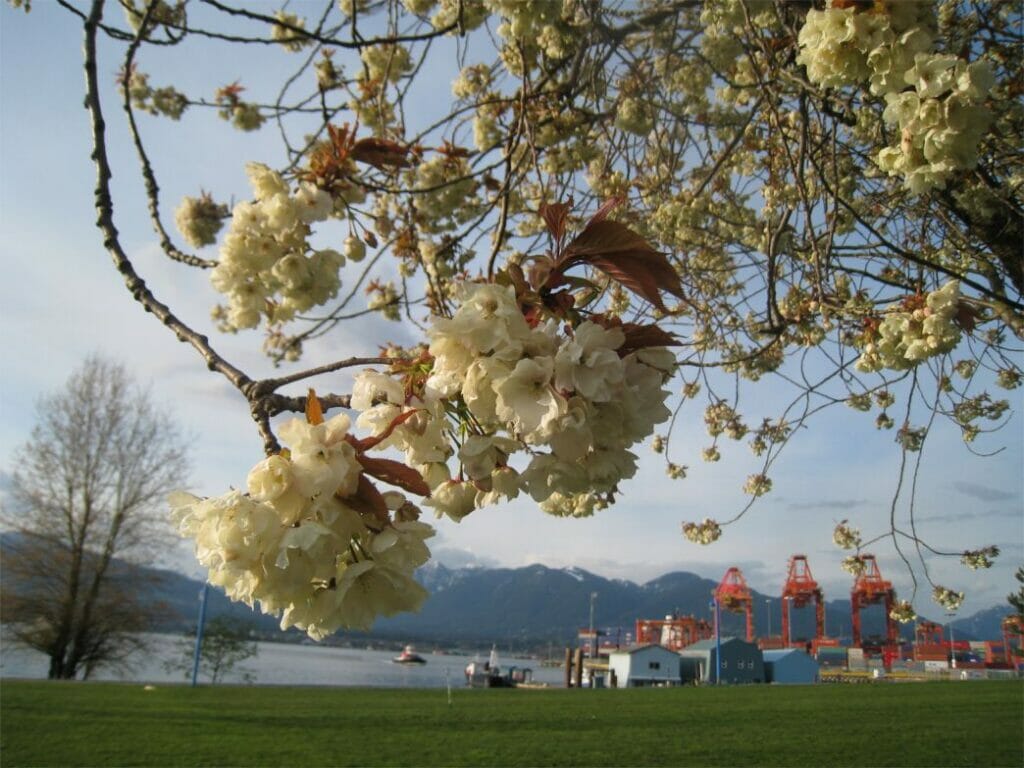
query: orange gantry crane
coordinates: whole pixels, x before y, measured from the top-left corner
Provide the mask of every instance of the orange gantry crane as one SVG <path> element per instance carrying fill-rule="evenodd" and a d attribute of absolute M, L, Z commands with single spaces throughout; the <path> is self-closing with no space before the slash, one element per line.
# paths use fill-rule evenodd
<path fill-rule="evenodd" d="M 915 631 L 915 643 L 923 645 L 941 645 L 944 641 L 944 631 L 942 625 L 932 621 L 922 620 L 917 625 Z"/>
<path fill-rule="evenodd" d="M 1002 622 L 1004 656 L 1007 663 L 1014 669 L 1018 661 L 1024 660 L 1024 616 L 1017 614 L 1006 617 Z"/>
<path fill-rule="evenodd" d="M 754 642 L 753 606 L 752 595 L 739 568 L 731 566 L 728 570 L 713 594 L 720 608 L 734 612 L 746 611 L 746 641 Z"/>
<path fill-rule="evenodd" d="M 891 646 L 898 644 L 898 623 L 892 618 L 891 613 L 895 600 L 895 592 L 892 583 L 882 578 L 874 555 L 864 554 L 859 556 L 864 565 L 864 570 L 857 575 L 851 592 L 852 640 L 854 648 L 862 646 L 860 613 L 862 608 L 874 604 L 883 603 L 886 623 L 886 645 Z"/>
<path fill-rule="evenodd" d="M 815 604 L 815 616 L 816 624 L 815 635 L 811 642 L 821 639 L 824 635 L 824 603 L 822 590 L 814 579 L 809 567 L 806 556 L 799 554 L 790 557 L 787 579 L 782 592 L 782 635 L 783 647 L 787 648 L 791 646 L 790 627 L 790 616 L 786 601 L 791 601 L 791 607 L 804 608 L 812 599 Z"/>
<path fill-rule="evenodd" d="M 713 631 L 710 623 L 703 619 L 698 619 L 693 616 L 681 616 L 671 615 L 662 620 L 640 619 L 636 620 L 636 641 L 637 645 L 653 644 L 660 645 L 674 651 L 678 651 L 700 640 L 713 638 Z"/>
<path fill-rule="evenodd" d="M 915 641 L 913 649 L 913 661 L 948 661 L 948 649 L 944 640 L 944 631 L 942 625 L 932 621 L 922 620 L 917 625 L 915 631 Z"/>

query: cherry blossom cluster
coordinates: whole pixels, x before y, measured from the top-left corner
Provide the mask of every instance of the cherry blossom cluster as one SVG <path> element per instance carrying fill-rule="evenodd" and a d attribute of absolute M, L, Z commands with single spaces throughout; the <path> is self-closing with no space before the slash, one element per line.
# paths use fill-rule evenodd
<path fill-rule="evenodd" d="M 240 93 L 245 89 L 235 83 L 218 89 L 215 95 L 215 103 L 219 105 L 218 115 L 223 119 L 230 122 L 236 129 L 247 132 L 258 130 L 262 126 L 266 119 L 257 104 L 240 99 Z"/>
<path fill-rule="evenodd" d="M 340 286 L 339 270 L 345 262 L 343 255 L 332 249 L 315 250 L 308 241 L 311 223 L 325 220 L 335 212 L 335 203 L 330 195 L 309 182 L 301 182 L 293 191 L 278 173 L 259 163 L 249 163 L 247 170 L 256 200 L 239 202 L 233 210 L 230 228 L 221 245 L 218 265 L 212 270 L 210 279 L 214 288 L 228 299 L 227 307 L 215 307 L 214 316 L 227 331 L 256 327 L 263 315 L 272 323 L 285 321 L 334 297 Z"/>
<path fill-rule="evenodd" d="M 166 86 L 154 88 L 149 82 L 149 75 L 134 68 L 126 75 L 123 71 L 119 77 L 120 85 L 123 91 L 127 91 L 133 107 L 153 115 L 163 115 L 173 120 L 179 120 L 188 106 L 188 101 L 186 96 L 171 86 Z"/>
<path fill-rule="evenodd" d="M 916 620 L 917 615 L 910 601 L 901 599 L 896 601 L 889 613 L 890 618 L 901 623 L 909 623 Z"/>
<path fill-rule="evenodd" d="M 945 587 L 937 585 L 933 590 L 932 597 L 933 601 L 949 611 L 956 611 L 962 604 L 964 597 L 964 593 L 951 590 Z"/>
<path fill-rule="evenodd" d="M 876 372 L 883 369 L 904 370 L 912 368 L 927 358 L 951 351 L 960 342 L 961 330 L 956 322 L 960 304 L 959 281 L 953 280 L 923 297 L 909 296 L 898 308 L 886 312 L 880 322 L 869 324 L 860 340 L 862 353 L 855 365 L 861 372 Z"/>
<path fill-rule="evenodd" d="M 685 537 L 692 542 L 704 545 L 710 544 L 720 538 L 721 534 L 721 527 L 716 521 L 706 517 L 701 523 L 686 522 L 682 526 L 682 531 Z"/>
<path fill-rule="evenodd" d="M 851 555 L 844 558 L 841 562 L 840 567 L 851 575 L 858 576 L 866 572 L 866 565 L 864 559 L 858 555 Z"/>
<path fill-rule="evenodd" d="M 311 39 L 294 30 L 305 28 L 305 21 L 294 14 L 279 10 L 274 14 L 279 23 L 272 25 L 272 38 L 277 41 L 287 50 L 291 52 L 298 52 L 311 43 Z"/>
<path fill-rule="evenodd" d="M 843 549 L 858 549 L 861 545 L 862 541 L 860 531 L 853 527 L 848 525 L 845 519 L 835 526 L 833 534 L 833 540 L 836 545 Z"/>
<path fill-rule="evenodd" d="M 931 3 L 893 3 L 868 11 L 855 5 L 831 3 L 825 10 L 809 10 L 798 37 L 800 51 L 797 62 L 805 66 L 810 81 L 829 87 L 867 85 L 872 94 L 886 98 L 887 105 L 882 119 L 898 130 L 898 144 L 881 149 L 876 159 L 880 168 L 891 175 L 903 176 L 905 187 L 917 193 L 944 187 L 948 178 L 956 171 L 976 167 L 978 144 L 992 117 L 984 102 L 994 82 L 993 70 L 985 60 L 969 63 L 957 56 L 934 53 L 936 21 Z"/>
<path fill-rule="evenodd" d="M 743 489 L 744 493 L 757 497 L 767 494 L 772 488 L 772 480 L 767 476 L 761 473 L 749 475 L 744 485 Z"/>
<path fill-rule="evenodd" d="M 209 193 L 204 193 L 199 197 L 185 196 L 175 212 L 175 223 L 186 242 L 195 248 L 199 248 L 214 244 L 217 236 L 223 225 L 223 221 L 229 213 L 226 205 L 215 202 Z"/>
<path fill-rule="evenodd" d="M 609 502 L 620 481 L 634 475 L 637 457 L 628 448 L 650 436 L 656 424 L 665 421 L 670 414 L 664 403 L 669 393 L 662 387 L 675 368 L 674 356 L 663 347 L 648 347 L 621 353 L 626 336 L 620 328 L 585 319 L 575 327 L 562 328 L 554 318 L 531 325 L 525 317 L 511 286 L 470 282 L 459 289 L 459 307 L 450 318 L 435 317 L 429 330 L 431 367 L 423 393 L 430 413 L 432 397 L 446 401 L 466 434 L 459 438 L 459 475 L 434 487 L 428 506 L 458 521 L 475 508 L 526 492 L 549 514 L 586 517 Z M 437 467 L 424 468 L 407 452 L 407 459 L 430 481 L 444 476 Z M 513 454 L 523 454 L 523 462 L 512 461 Z"/>
<path fill-rule="evenodd" d="M 905 80 L 915 89 L 886 95 L 887 105 L 882 118 L 890 125 L 899 129 L 900 146 L 881 149 L 877 158 L 879 167 L 891 175 L 902 175 L 907 188 L 914 192 L 923 192 L 935 187 L 942 188 L 952 174 L 962 169 L 971 169 L 977 166 L 979 141 L 991 122 L 991 113 L 984 103 L 994 82 L 994 76 L 988 62 L 978 61 L 968 64 L 958 57 L 949 55 L 916 54 L 914 66 L 905 73 Z"/>
<path fill-rule="evenodd" d="M 989 546 L 984 548 L 976 550 L 968 550 L 964 551 L 961 557 L 961 563 L 973 570 L 984 569 L 990 568 L 993 564 L 993 560 L 998 556 L 1000 551 L 998 547 L 994 546 Z"/>
<path fill-rule="evenodd" d="M 155 26 L 159 24 L 175 27 L 184 25 L 186 18 L 185 4 L 186 0 L 154 0 L 154 2 L 147 2 L 143 0 L 122 0 L 121 4 L 127 21 L 135 33 L 139 31 L 148 12 L 147 33 Z"/>
<path fill-rule="evenodd" d="M 208 569 L 208 582 L 224 588 L 227 596 L 281 618 L 281 628 L 296 627 L 318 640 L 342 627 L 367 629 L 377 616 L 417 609 L 428 594 L 411 576 L 430 556 L 424 541 L 434 534 L 432 527 L 417 520 L 418 510 L 397 491 L 384 494 L 390 516 L 375 514 L 353 500 L 363 482 L 363 468 L 348 437 L 350 419 L 342 413 L 318 425 L 294 418 L 279 430 L 290 449 L 261 461 L 249 472 L 247 495 L 237 490 L 206 500 L 179 491 L 171 497 L 172 517 L 182 535 L 194 539 L 198 561 Z"/>

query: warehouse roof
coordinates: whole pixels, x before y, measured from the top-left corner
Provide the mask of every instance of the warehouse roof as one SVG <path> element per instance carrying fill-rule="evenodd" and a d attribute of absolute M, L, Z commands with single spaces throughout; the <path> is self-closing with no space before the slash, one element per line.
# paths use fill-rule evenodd
<path fill-rule="evenodd" d="M 797 653 L 807 657 L 807 655 L 803 650 L 795 648 L 791 648 L 787 649 L 775 649 L 762 651 L 765 662 L 774 662 L 793 653 Z"/>
<path fill-rule="evenodd" d="M 626 653 L 631 654 L 650 648 L 657 648 L 671 653 L 671 650 L 655 643 L 648 643 L 650 644 L 634 645 L 624 648 L 620 648 L 610 652 L 612 653 Z"/>
<path fill-rule="evenodd" d="M 692 651 L 704 651 L 714 649 L 718 643 L 713 637 L 712 639 L 702 640 L 694 643 L 683 648 L 681 652 Z M 755 645 L 739 638 L 730 636 L 721 638 L 721 645 L 724 646 L 738 642 L 747 645 Z"/>

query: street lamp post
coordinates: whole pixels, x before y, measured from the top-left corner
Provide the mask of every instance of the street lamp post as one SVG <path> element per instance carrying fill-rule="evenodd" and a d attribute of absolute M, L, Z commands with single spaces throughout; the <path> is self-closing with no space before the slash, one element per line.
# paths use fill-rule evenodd
<path fill-rule="evenodd" d="M 955 670 L 957 667 L 956 651 L 954 641 L 954 630 L 952 620 L 957 614 L 951 612 L 946 614 L 947 618 L 949 619 L 948 624 L 949 633 L 951 668 Z"/>
<path fill-rule="evenodd" d="M 597 648 L 596 635 L 594 631 L 594 605 L 598 594 L 596 591 L 590 593 L 590 607 L 589 630 L 591 641 L 591 658 L 597 658 Z"/>
<path fill-rule="evenodd" d="M 789 631 L 790 635 L 790 646 L 792 646 L 792 631 L 791 612 L 792 596 L 785 596 L 784 601 L 783 610 L 786 610 L 786 622 L 790 629 Z"/>
<path fill-rule="evenodd" d="M 708 606 L 713 609 L 714 633 L 716 647 L 715 684 L 720 684 L 721 678 L 721 659 L 720 604 L 716 595 Z"/>
<path fill-rule="evenodd" d="M 200 604 L 193 658 L 193 664 L 191 678 L 191 686 L 196 687 L 200 662 L 208 595 L 209 593 L 209 583 L 204 581 L 203 589 L 200 595 Z"/>

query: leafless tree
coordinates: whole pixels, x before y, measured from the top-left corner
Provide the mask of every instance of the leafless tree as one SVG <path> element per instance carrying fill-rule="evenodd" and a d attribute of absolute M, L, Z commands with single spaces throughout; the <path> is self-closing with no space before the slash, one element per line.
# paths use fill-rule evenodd
<path fill-rule="evenodd" d="M 131 565 L 153 555 L 169 533 L 161 510 L 167 492 L 183 483 L 187 469 L 186 442 L 172 420 L 134 381 L 123 365 L 92 355 L 71 375 L 64 389 L 40 398 L 37 423 L 29 440 L 15 456 L 12 489 L 1 515 L 5 526 L 16 531 L 5 546 L 2 597 L 3 621 L 11 626 L 14 640 L 50 656 L 49 678 L 87 677 L 99 666 L 121 663 L 141 642 L 136 633 L 146 628 L 156 608 Z"/>

